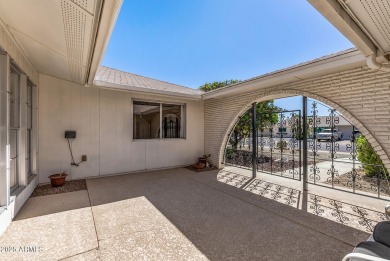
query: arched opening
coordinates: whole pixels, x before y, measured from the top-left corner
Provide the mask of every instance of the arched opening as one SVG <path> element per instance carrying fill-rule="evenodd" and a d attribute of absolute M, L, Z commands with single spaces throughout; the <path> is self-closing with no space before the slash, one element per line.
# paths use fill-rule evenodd
<path fill-rule="evenodd" d="M 308 183 L 374 197 L 390 196 L 389 175 L 387 170 L 380 160 L 385 154 L 376 155 L 381 149 L 364 126 L 355 118 L 337 105 L 332 106 L 319 97 L 309 98 L 306 105 L 292 106 L 288 107 L 270 106 L 267 96 L 262 96 L 253 103 L 256 109 L 243 109 L 232 124 L 225 135 L 220 155 L 223 164 L 240 168 L 252 169 L 253 176 L 257 174 L 263 175 L 269 174 L 297 180 L 303 180 L 303 184 Z M 269 97 L 277 97 L 277 93 L 272 93 Z M 370 137 L 371 143 L 366 139 Z"/>

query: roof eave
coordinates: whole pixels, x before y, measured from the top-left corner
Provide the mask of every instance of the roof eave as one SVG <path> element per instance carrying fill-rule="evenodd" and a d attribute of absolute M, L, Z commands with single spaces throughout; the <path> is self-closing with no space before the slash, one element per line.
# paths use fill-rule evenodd
<path fill-rule="evenodd" d="M 365 66 L 365 56 L 358 50 L 353 50 L 353 51 L 333 56 L 313 62 L 309 62 L 303 65 L 289 68 L 250 79 L 236 84 L 230 85 L 220 89 L 204 93 L 201 97 L 205 100 L 214 98 L 218 98 L 245 93 L 278 85 L 285 84 L 297 81 L 309 79 L 322 76 L 328 74 L 335 73 L 339 71 L 351 69 Z"/>
<path fill-rule="evenodd" d="M 353 19 L 344 9 L 337 0 L 308 0 L 308 2 L 342 33 L 348 39 L 363 52 L 366 56 L 376 54 L 376 46 Z"/>
<path fill-rule="evenodd" d="M 90 62 L 88 67 L 89 71 L 87 75 L 87 84 L 92 85 L 94 81 L 98 68 L 103 58 L 113 30 L 118 16 L 123 2 L 123 0 L 113 0 L 105 1 L 103 0 L 98 24 L 96 38 L 92 50 Z"/>
<path fill-rule="evenodd" d="M 201 100 L 203 95 L 199 94 L 190 94 L 174 92 L 168 91 L 158 90 L 146 88 L 145 89 L 137 87 L 125 85 L 127 86 L 125 86 L 118 84 L 108 83 L 103 81 L 95 80 L 93 85 L 89 87 L 97 87 L 102 89 L 113 90 L 129 92 L 145 94 L 157 95 L 162 96 L 175 97 L 184 99 L 195 100 Z"/>

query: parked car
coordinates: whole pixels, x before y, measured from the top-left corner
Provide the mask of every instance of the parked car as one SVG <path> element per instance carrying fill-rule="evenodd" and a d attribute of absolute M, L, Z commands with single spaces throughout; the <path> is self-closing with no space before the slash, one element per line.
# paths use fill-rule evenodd
<path fill-rule="evenodd" d="M 343 136 L 342 132 L 339 132 L 335 129 L 334 128 L 332 132 L 332 129 L 325 129 L 316 134 L 317 141 L 323 140 L 327 140 L 331 141 L 334 140 L 338 140 L 340 141 L 343 137 Z"/>

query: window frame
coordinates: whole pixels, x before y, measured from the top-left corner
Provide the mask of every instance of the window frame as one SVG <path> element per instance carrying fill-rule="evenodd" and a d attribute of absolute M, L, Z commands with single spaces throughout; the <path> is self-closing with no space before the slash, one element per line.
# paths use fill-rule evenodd
<path fill-rule="evenodd" d="M 26 106 L 27 111 L 26 126 L 26 142 L 25 146 L 26 154 L 26 169 L 27 177 L 30 177 L 33 173 L 33 145 L 34 123 L 33 121 L 34 117 L 34 90 L 35 86 L 34 85 L 31 81 L 27 80 L 27 91 L 26 95 L 27 99 Z M 30 92 L 30 98 L 29 95 L 29 90 Z"/>
<path fill-rule="evenodd" d="M 15 157 L 11 158 L 10 154 L 10 167 L 13 163 L 15 167 L 15 184 L 12 186 L 10 186 L 10 192 L 12 193 L 17 190 L 20 185 L 21 176 L 20 165 L 20 150 L 19 146 L 20 142 L 21 122 L 21 73 L 18 67 L 12 63 L 10 65 L 10 80 L 9 84 L 12 85 L 12 79 L 11 75 L 13 73 L 18 75 L 17 88 L 17 98 L 10 90 L 10 95 L 9 99 L 10 105 L 8 113 L 8 116 L 10 120 L 9 131 L 11 137 L 11 131 L 15 131 L 16 142 L 14 143 L 15 149 Z M 18 103 L 17 109 L 17 126 L 12 126 L 11 121 L 12 114 L 11 111 L 11 106 L 13 106 L 11 103 L 11 95 L 13 95 L 13 100 Z M 11 141 L 9 142 L 10 146 L 11 146 Z M 11 176 L 8 178 L 11 180 Z M 11 91 L 11 85 L 10 88 Z M 14 161 L 14 163 L 11 162 Z M 11 171 L 10 174 L 11 175 Z"/>
<path fill-rule="evenodd" d="M 131 131 L 132 129 L 131 137 L 132 135 L 132 141 L 147 141 L 152 142 L 150 141 L 173 140 L 186 140 L 187 128 L 187 104 L 185 103 L 166 101 L 162 100 L 144 99 L 140 99 L 134 98 L 133 100 L 132 98 L 131 117 L 132 126 Z M 147 139 L 135 138 L 134 135 L 134 123 L 134 110 L 135 102 L 156 103 L 160 105 L 159 116 L 160 114 L 159 131 L 159 138 L 153 138 Z M 180 112 L 181 116 L 180 119 L 181 122 L 180 127 L 180 137 L 178 138 L 164 138 L 163 135 L 162 125 L 163 123 L 163 117 L 162 108 L 164 104 L 167 105 L 176 105 L 181 107 L 181 111 Z"/>

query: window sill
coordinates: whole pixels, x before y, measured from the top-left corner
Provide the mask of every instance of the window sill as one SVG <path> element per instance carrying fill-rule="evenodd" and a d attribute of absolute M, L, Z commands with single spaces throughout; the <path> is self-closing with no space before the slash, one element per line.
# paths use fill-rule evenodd
<path fill-rule="evenodd" d="M 37 174 L 30 174 L 28 177 L 28 184 L 27 182 L 28 186 L 36 177 L 37 179 Z"/>
<path fill-rule="evenodd" d="M 16 188 L 15 187 L 15 191 L 14 189 L 10 194 L 10 202 L 13 202 L 16 198 L 26 187 L 27 186 L 20 186 Z"/>
<path fill-rule="evenodd" d="M 18 197 L 19 194 L 36 178 L 37 178 L 37 175 L 35 174 L 31 174 L 30 176 L 29 174 L 27 186 L 19 186 L 13 190 L 10 194 L 10 202 L 12 202 L 17 197 Z"/>

